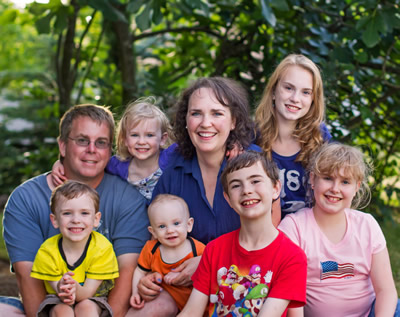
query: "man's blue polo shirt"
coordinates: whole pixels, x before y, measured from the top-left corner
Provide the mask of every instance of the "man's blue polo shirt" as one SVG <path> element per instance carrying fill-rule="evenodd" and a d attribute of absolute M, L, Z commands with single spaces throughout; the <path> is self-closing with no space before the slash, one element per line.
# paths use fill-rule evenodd
<path fill-rule="evenodd" d="M 222 172 L 228 160 L 224 160 L 218 173 L 218 177 L 214 196 L 213 207 L 211 207 L 206 197 L 204 185 L 197 157 L 196 154 L 192 159 L 186 160 L 177 152 L 173 152 L 175 157 L 171 157 L 171 165 L 165 170 L 153 192 L 153 199 L 159 194 L 166 193 L 175 195 L 184 199 L 188 205 L 191 217 L 195 218 L 193 229 L 190 235 L 196 239 L 206 244 L 210 241 L 228 232 L 238 229 L 240 226 L 240 220 L 238 215 L 229 205 L 223 196 L 223 190 L 220 178 Z M 260 152 L 262 150 L 257 146 L 252 144 L 248 149 Z"/>

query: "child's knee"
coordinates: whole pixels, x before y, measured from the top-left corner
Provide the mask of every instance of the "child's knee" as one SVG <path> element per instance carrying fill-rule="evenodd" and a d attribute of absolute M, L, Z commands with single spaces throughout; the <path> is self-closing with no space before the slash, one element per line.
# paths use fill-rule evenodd
<path fill-rule="evenodd" d="M 70 317 L 68 316 L 75 317 L 73 307 L 66 304 L 58 304 L 56 305 L 50 309 L 49 316 L 52 317 L 56 317 L 60 316 L 65 317 Z"/>
<path fill-rule="evenodd" d="M 81 301 L 75 305 L 75 315 L 78 316 L 99 316 L 101 312 L 101 310 L 97 303 L 89 299 L 86 299 Z"/>

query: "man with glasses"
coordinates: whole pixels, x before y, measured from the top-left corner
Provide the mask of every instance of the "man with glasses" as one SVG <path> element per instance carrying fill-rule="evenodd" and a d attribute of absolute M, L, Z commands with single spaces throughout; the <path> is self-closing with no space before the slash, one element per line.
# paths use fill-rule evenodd
<path fill-rule="evenodd" d="M 120 273 L 120 277 L 116 280 L 114 289 L 110 292 L 108 299 L 115 316 L 124 316 L 129 307 L 129 301 L 133 271 L 136 266 L 138 256 L 144 243 L 150 238 L 147 229 L 149 224 L 146 211 L 146 202 L 142 195 L 128 183 L 115 176 L 105 173 L 104 169 L 110 158 L 114 133 L 114 120 L 112 114 L 106 107 L 87 104 L 73 107 L 65 113 L 60 123 L 60 134 L 58 139 L 60 158 L 64 166 L 66 178 L 83 182 L 96 189 L 100 196 L 100 210 L 102 214 L 101 221 L 97 231 L 103 234 L 112 242 L 118 261 Z M 37 250 L 44 241 L 59 232 L 50 223 L 50 209 L 49 204 L 51 193 L 54 188 L 49 172 L 31 179 L 16 188 L 10 197 L 5 208 L 4 217 L 4 238 L 12 266 L 16 274 L 19 289 L 22 296 L 23 306 L 14 298 L 0 298 L 0 316 L 21 316 L 23 308 L 27 317 L 35 316 L 39 305 L 45 296 L 45 291 L 42 281 L 30 277 L 30 273 Z"/>

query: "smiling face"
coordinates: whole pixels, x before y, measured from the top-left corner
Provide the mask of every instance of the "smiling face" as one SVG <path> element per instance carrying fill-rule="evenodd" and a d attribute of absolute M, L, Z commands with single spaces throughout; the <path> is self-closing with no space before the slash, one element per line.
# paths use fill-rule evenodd
<path fill-rule="evenodd" d="M 294 122 L 305 116 L 308 112 L 313 101 L 313 76 L 311 72 L 297 65 L 291 65 L 284 72 L 275 89 L 273 99 L 274 97 L 276 115 L 278 122 L 292 121 Z"/>
<path fill-rule="evenodd" d="M 200 88 L 193 93 L 190 98 L 188 110 L 186 118 L 187 126 L 187 130 L 192 143 L 196 149 L 197 154 L 221 153 L 225 154 L 226 144 L 230 131 L 236 127 L 229 108 L 219 103 L 214 95 L 213 91 L 209 88 Z"/>
<path fill-rule="evenodd" d="M 154 158 L 158 158 L 160 147 L 164 145 L 166 141 L 167 137 L 167 133 L 162 134 L 161 129 L 161 125 L 159 121 L 155 118 L 150 118 L 142 120 L 128 129 L 125 136 L 125 144 L 128 149 L 129 153 L 135 158 L 139 160 L 146 160 Z"/>
<path fill-rule="evenodd" d="M 280 190 L 280 184 L 278 181 L 275 187 L 264 170 L 260 161 L 257 161 L 256 163 L 248 167 L 242 168 L 232 172 L 227 175 L 228 193 L 224 192 L 224 196 L 230 205 L 239 215 L 243 219 L 256 219 L 270 214 L 273 200 L 274 199 L 278 198 Z"/>
<path fill-rule="evenodd" d="M 111 144 L 109 128 L 106 123 L 99 123 L 86 116 L 80 116 L 73 121 L 72 124 L 71 131 L 68 137 L 74 139 L 81 138 L 85 138 L 91 141 L 88 146 L 80 146 L 70 139 L 66 142 L 59 140 L 59 148 L 60 154 L 63 158 L 62 164 L 63 163 L 65 170 L 66 176 L 70 179 L 81 181 L 89 185 L 94 188 L 100 183 L 104 175 L 104 170 L 110 158 L 111 152 L 111 146 L 104 149 L 97 148 L 94 143 L 97 140 L 102 140 Z"/>
<path fill-rule="evenodd" d="M 151 226 L 147 227 L 155 239 L 158 239 L 161 244 L 165 247 L 176 248 L 182 245 L 185 241 L 189 232 L 191 232 L 193 225 L 193 218 L 189 218 L 189 212 L 179 200 L 175 199 L 171 199 L 154 203 L 149 206 L 149 218 Z"/>
<path fill-rule="evenodd" d="M 314 190 L 314 195 L 315 201 L 314 212 L 326 214 L 336 214 L 344 212 L 344 208 L 350 208 L 353 199 L 359 188 L 360 184 L 353 177 L 344 177 L 344 171 L 342 168 L 339 172 L 333 175 L 321 175 L 311 174 L 310 180 Z"/>
<path fill-rule="evenodd" d="M 64 197 L 59 197 L 58 204 L 55 209 L 55 214 L 50 214 L 50 218 L 52 223 L 55 228 L 59 228 L 61 233 L 63 236 L 63 241 L 75 242 L 75 243 L 79 242 L 86 243 L 87 240 L 94 227 L 98 227 L 101 216 L 101 213 L 95 210 L 93 199 L 87 194 L 83 194 L 73 199 L 67 199 Z"/>

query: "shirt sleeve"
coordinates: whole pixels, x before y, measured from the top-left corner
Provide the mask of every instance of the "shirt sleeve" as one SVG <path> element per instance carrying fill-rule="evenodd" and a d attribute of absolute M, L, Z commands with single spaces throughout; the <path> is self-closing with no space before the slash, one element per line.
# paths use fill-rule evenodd
<path fill-rule="evenodd" d="M 59 281 L 63 276 L 61 268 L 56 258 L 55 253 L 56 255 L 55 249 L 50 249 L 42 246 L 38 251 L 34 261 L 31 273 L 31 277 L 42 280 L 49 281 Z"/>
<path fill-rule="evenodd" d="M 154 243 L 150 243 L 155 240 L 151 240 L 147 242 L 140 253 L 138 261 L 138 267 L 144 271 L 149 272 L 151 272 L 151 267 L 152 257 L 151 250 L 154 245 Z"/>
<path fill-rule="evenodd" d="M 106 209 L 104 212 L 107 216 L 113 218 L 109 220 L 111 233 L 108 237 L 113 245 L 117 257 L 120 255 L 130 253 L 135 253 L 139 254 L 146 241 L 150 239 L 150 234 L 147 228 L 149 224 L 147 213 L 147 206 L 145 198 L 135 189 L 129 184 L 121 180 L 116 179 L 121 183 L 111 183 L 107 186 L 115 186 L 113 192 L 105 192 L 99 195 L 111 195 L 109 203 L 113 206 L 107 205 L 103 206 L 103 208 L 112 208 L 114 212 L 110 215 Z M 103 235 L 107 237 L 107 233 Z"/>
<path fill-rule="evenodd" d="M 113 248 L 112 244 L 104 237 L 96 237 L 96 241 L 95 252 L 94 252 L 90 262 L 90 265 L 87 270 L 86 274 L 87 278 L 98 280 L 105 280 L 117 278 L 119 275 L 118 265 L 116 257 Z"/>
<path fill-rule="evenodd" d="M 206 295 L 209 296 L 211 292 L 211 270 L 212 272 L 211 263 L 211 247 L 207 244 L 203 253 L 198 267 L 192 277 L 193 285 L 194 288 Z"/>
<path fill-rule="evenodd" d="M 290 300 L 288 307 L 291 308 L 304 306 L 306 302 L 306 288 L 307 266 L 307 259 L 304 251 L 287 239 L 285 237 L 286 242 L 284 246 L 285 257 L 284 257 L 280 266 L 281 268 L 278 275 L 274 280 L 268 297 Z"/>
<path fill-rule="evenodd" d="M 3 235 L 11 263 L 22 261 L 28 261 L 33 262 L 37 251 L 45 239 L 44 232 L 40 225 L 42 223 L 41 216 L 35 209 L 40 208 L 39 204 L 42 197 L 34 196 L 36 192 L 33 190 L 29 193 L 31 188 L 28 184 L 24 184 L 15 189 L 13 193 L 10 196 L 5 208 L 3 220 Z M 44 208 L 49 209 L 48 200 L 46 200 Z M 49 218 L 45 220 L 49 223 Z M 46 216 L 49 217 L 49 211 Z"/>
<path fill-rule="evenodd" d="M 376 254 L 383 250 L 386 246 L 386 241 L 383 233 L 379 225 L 375 219 L 371 214 L 367 214 L 371 232 L 372 252 L 372 254 Z"/>
<path fill-rule="evenodd" d="M 332 137 L 332 136 L 329 131 L 327 126 L 326 126 L 325 122 L 322 122 L 320 126 L 320 129 L 322 137 L 324 141 L 331 141 Z"/>

